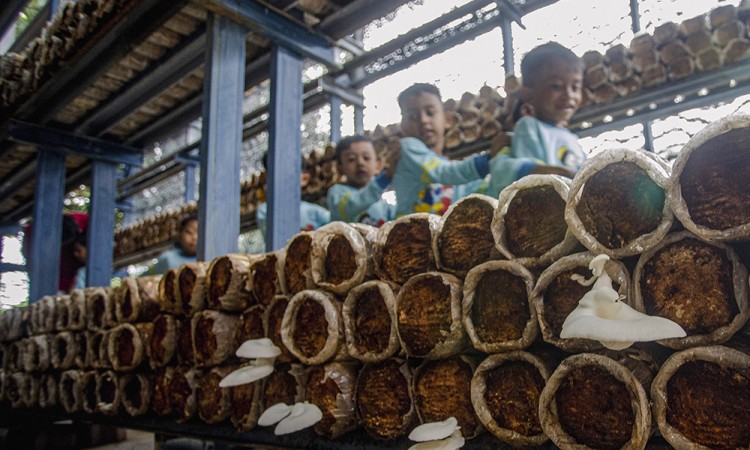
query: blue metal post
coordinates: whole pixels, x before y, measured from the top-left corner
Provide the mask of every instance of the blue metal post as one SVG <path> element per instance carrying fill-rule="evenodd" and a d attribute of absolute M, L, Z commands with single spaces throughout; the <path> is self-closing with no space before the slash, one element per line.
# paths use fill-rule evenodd
<path fill-rule="evenodd" d="M 354 106 L 354 124 L 355 134 L 364 134 L 364 107 Z"/>
<path fill-rule="evenodd" d="M 514 73 L 514 57 L 513 42 L 511 21 L 504 15 L 500 18 L 500 26 L 502 34 L 503 48 L 503 63 L 505 74 L 510 75 Z"/>
<path fill-rule="evenodd" d="M 184 199 L 187 204 L 195 199 L 195 192 L 196 188 L 195 175 L 195 165 L 187 165 L 184 172 L 185 180 L 185 188 Z"/>
<path fill-rule="evenodd" d="M 208 46 L 205 66 L 202 137 L 200 151 L 200 175 L 198 260 L 210 260 L 221 255 L 237 251 L 240 223 L 240 159 L 242 128 L 242 107 L 244 95 L 245 60 L 245 42 L 247 31 L 244 27 L 224 17 L 209 12 L 207 32 Z"/>
<path fill-rule="evenodd" d="M 341 138 L 342 113 L 341 109 L 342 105 L 342 100 L 338 96 L 332 95 L 330 98 L 330 121 L 331 125 L 330 140 L 333 142 L 338 142 Z"/>
<path fill-rule="evenodd" d="M 302 104 L 302 85 L 301 78 L 303 63 L 301 56 L 275 44 L 272 49 L 271 66 L 271 80 L 269 126 L 269 147 L 267 187 L 268 191 L 268 220 L 266 234 L 266 250 L 271 251 L 281 248 L 287 240 L 299 231 L 300 215 L 301 136 Z"/>
<path fill-rule="evenodd" d="M 27 263 L 30 269 L 30 287 L 29 298 L 30 302 L 35 302 L 45 295 L 54 295 L 58 290 L 62 233 L 62 209 L 64 193 L 65 173 L 65 156 L 55 152 L 40 150 L 38 155 L 37 170 L 37 180 L 33 210 L 33 220 L 30 259 Z"/>
<path fill-rule="evenodd" d="M 115 218 L 116 170 L 118 165 L 104 161 L 92 161 L 91 201 L 89 211 L 89 224 L 87 234 L 86 286 L 109 286 L 112 277 L 113 257 L 113 242 Z"/>

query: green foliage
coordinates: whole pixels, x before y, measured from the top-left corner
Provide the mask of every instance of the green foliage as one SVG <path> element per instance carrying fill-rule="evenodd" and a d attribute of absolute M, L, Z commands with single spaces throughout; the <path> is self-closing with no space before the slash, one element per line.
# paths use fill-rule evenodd
<path fill-rule="evenodd" d="M 23 32 L 34 19 L 42 8 L 47 4 L 47 0 L 30 0 L 26 7 L 18 16 L 17 24 L 15 32 L 16 32 L 16 37 L 20 36 Z"/>

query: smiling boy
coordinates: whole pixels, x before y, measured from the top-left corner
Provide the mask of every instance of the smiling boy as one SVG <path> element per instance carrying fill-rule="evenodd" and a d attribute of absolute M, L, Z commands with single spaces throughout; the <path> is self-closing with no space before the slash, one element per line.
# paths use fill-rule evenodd
<path fill-rule="evenodd" d="M 572 51 L 555 42 L 549 42 L 533 49 L 523 57 L 521 66 L 523 87 L 522 91 L 523 109 L 528 113 L 515 124 L 510 148 L 504 148 L 493 162 L 490 190 L 495 196 L 506 186 L 528 174 L 555 174 L 572 177 L 584 161 L 585 156 L 578 142 L 578 137 L 566 128 L 570 119 L 581 105 L 583 90 L 583 63 Z"/>
<path fill-rule="evenodd" d="M 327 192 L 327 203 L 331 216 L 331 220 L 336 220 L 365 223 L 370 225 L 379 226 L 395 217 L 395 210 L 392 206 L 385 203 L 381 198 L 384 190 L 389 185 L 396 160 L 390 159 L 389 170 L 382 171 L 372 141 L 368 138 L 359 134 L 342 139 L 336 146 L 335 153 L 338 171 L 346 177 L 346 183 L 335 184 Z"/>
<path fill-rule="evenodd" d="M 443 214 L 454 201 L 474 192 L 480 187 L 489 170 L 489 153 L 484 153 L 469 157 L 461 161 L 451 161 L 442 156 L 445 144 L 445 130 L 451 126 L 451 117 L 445 114 L 440 92 L 436 86 L 419 82 L 406 89 L 399 95 L 398 100 L 402 115 L 401 130 L 406 137 L 401 139 L 400 159 L 393 178 L 392 184 L 397 196 L 397 216 L 418 212 Z"/>

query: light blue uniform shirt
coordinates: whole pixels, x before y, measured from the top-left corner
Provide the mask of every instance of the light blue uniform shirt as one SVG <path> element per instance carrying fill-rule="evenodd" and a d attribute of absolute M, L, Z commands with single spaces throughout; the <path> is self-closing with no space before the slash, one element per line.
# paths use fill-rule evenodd
<path fill-rule="evenodd" d="M 361 189 L 345 184 L 336 184 L 329 188 L 327 195 L 327 204 L 330 211 L 332 221 L 358 222 L 380 227 L 384 222 L 395 219 L 395 206 L 386 204 L 381 197 L 383 192 L 390 182 L 390 178 L 383 171 Z"/>
<path fill-rule="evenodd" d="M 543 122 L 533 117 L 525 116 L 516 123 L 511 141 L 511 147 L 505 149 L 490 161 L 491 178 L 487 194 L 495 197 L 499 196 L 500 191 L 515 181 L 530 173 L 537 165 L 542 164 L 564 167 L 576 172 L 584 161 L 586 157 L 578 141 L 578 137 L 567 129 Z"/>
<path fill-rule="evenodd" d="M 185 255 L 179 247 L 175 246 L 159 255 L 156 263 L 152 267 L 149 272 L 153 274 L 164 274 L 170 269 L 178 269 L 182 264 L 189 263 L 194 263 L 198 260 L 196 255 L 190 256 Z"/>
<path fill-rule="evenodd" d="M 451 203 L 476 191 L 481 187 L 489 169 L 489 158 L 486 153 L 472 156 L 460 161 L 452 161 L 432 151 L 419 139 L 408 137 L 401 139 L 401 155 L 391 185 L 396 192 L 397 200 L 396 217 L 417 212 L 443 214 Z"/>
<path fill-rule="evenodd" d="M 305 231 L 310 231 L 318 228 L 330 222 L 331 213 L 322 206 L 301 200 L 300 207 L 300 230 Z M 258 225 L 264 236 L 265 236 L 267 220 L 267 204 L 264 202 L 260 204 L 256 213 L 256 218 Z"/>

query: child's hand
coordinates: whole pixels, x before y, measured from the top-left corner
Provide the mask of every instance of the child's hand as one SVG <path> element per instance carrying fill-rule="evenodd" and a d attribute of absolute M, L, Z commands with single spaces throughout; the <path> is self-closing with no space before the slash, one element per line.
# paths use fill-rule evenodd
<path fill-rule="evenodd" d="M 555 175 L 563 176 L 569 178 L 573 178 L 575 174 L 574 172 L 567 168 L 559 166 L 546 165 L 538 164 L 529 174 Z"/>
<path fill-rule="evenodd" d="M 401 149 L 399 148 L 389 149 L 385 156 L 386 162 L 386 173 L 388 177 L 392 179 L 394 175 L 400 156 Z"/>
<path fill-rule="evenodd" d="M 492 158 L 499 153 L 502 149 L 511 145 L 511 139 L 509 135 L 502 131 L 500 131 L 493 137 L 490 144 L 490 148 L 489 157 Z"/>

